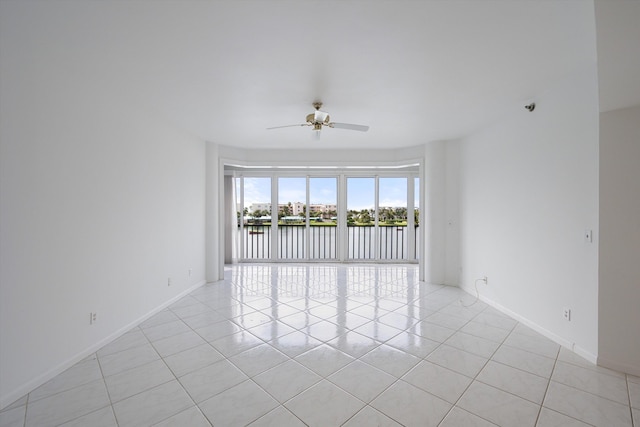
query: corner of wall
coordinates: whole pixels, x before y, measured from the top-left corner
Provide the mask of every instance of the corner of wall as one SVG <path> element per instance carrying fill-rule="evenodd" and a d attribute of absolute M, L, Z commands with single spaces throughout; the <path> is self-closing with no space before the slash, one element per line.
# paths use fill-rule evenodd
<path fill-rule="evenodd" d="M 423 187 L 421 191 L 424 201 L 424 213 L 420 216 L 425 219 L 421 221 L 425 228 L 423 233 L 424 243 L 424 252 L 422 257 L 425 271 L 425 281 L 430 283 L 443 284 L 446 279 L 445 267 L 446 259 L 445 253 L 446 241 L 446 161 L 446 141 L 433 141 L 425 144 Z"/>
<path fill-rule="evenodd" d="M 460 223 L 459 219 L 460 187 L 460 140 L 447 141 L 446 148 L 446 166 L 445 189 L 446 198 L 445 205 L 446 229 L 445 262 L 445 284 L 453 286 L 458 286 L 460 282 Z"/>
<path fill-rule="evenodd" d="M 224 184 L 221 180 L 219 147 L 218 143 L 206 142 L 206 176 L 205 195 L 206 205 L 205 210 L 206 220 L 205 255 L 206 281 L 211 282 L 219 280 L 223 274 L 224 259 L 220 264 L 220 256 L 224 257 L 224 253 L 220 251 L 220 246 L 224 241 L 221 237 L 220 230 L 224 225 L 224 220 L 220 213 L 221 205 L 220 201 L 221 193 L 221 188 Z"/>
<path fill-rule="evenodd" d="M 637 106 L 600 113 L 600 158 L 599 207 L 600 211 L 598 269 L 598 333 L 599 363 L 607 367 L 640 376 L 640 336 L 637 331 L 640 324 L 640 311 L 637 304 L 640 299 L 640 265 L 637 260 L 640 249 L 640 230 L 636 224 L 640 215 L 640 201 L 637 196 L 637 184 L 640 180 L 640 170 L 637 166 L 637 160 L 640 156 L 640 146 L 637 139 L 640 134 L 640 106 Z"/>
<path fill-rule="evenodd" d="M 592 357 L 598 352 L 597 336 L 598 320 L 597 241 L 587 244 L 583 237 L 584 229 L 598 229 L 598 148 L 597 123 L 598 107 L 596 66 L 579 70 L 555 83 L 536 96 L 538 106 L 533 114 L 515 107 L 502 119 L 464 139 L 459 150 L 459 256 L 463 270 L 460 275 L 460 287 L 470 288 L 477 277 L 489 276 L 489 286 L 480 287 L 480 295 L 508 309 L 565 345 L 581 348 Z M 570 323 L 563 319 L 563 307 L 570 307 L 574 315 Z"/>

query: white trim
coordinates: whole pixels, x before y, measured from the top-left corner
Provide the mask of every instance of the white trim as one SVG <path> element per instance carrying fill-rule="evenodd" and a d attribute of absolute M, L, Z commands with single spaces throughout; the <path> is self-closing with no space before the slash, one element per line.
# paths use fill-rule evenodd
<path fill-rule="evenodd" d="M 337 201 L 337 207 L 336 212 L 338 218 L 343 218 L 344 220 L 338 222 L 338 229 L 336 235 L 338 244 L 337 245 L 338 252 L 337 253 L 337 258 L 340 262 L 344 262 L 347 260 L 348 250 L 348 245 L 346 236 L 347 232 L 346 216 L 347 216 L 347 179 L 345 173 L 340 173 L 338 176 Z"/>
<path fill-rule="evenodd" d="M 259 172 L 232 172 L 241 179 L 240 191 L 242 208 L 246 208 L 244 197 L 244 182 L 247 178 L 270 179 L 272 216 L 274 218 L 275 206 L 280 206 L 279 193 L 280 179 L 293 178 L 305 179 L 305 200 L 306 206 L 310 206 L 310 179 L 315 178 L 333 178 L 337 180 L 337 215 L 339 219 L 336 233 L 338 251 L 335 259 L 321 259 L 320 262 L 387 261 L 381 259 L 379 250 L 380 242 L 380 227 L 379 223 L 380 201 L 380 179 L 393 178 L 401 178 L 406 180 L 406 188 L 408 224 L 413 224 L 413 211 L 409 201 L 413 206 L 414 196 L 413 186 L 416 179 L 420 179 L 420 175 L 416 171 L 408 172 L 395 171 L 391 173 L 379 170 L 362 170 L 357 173 L 342 173 L 336 174 L 337 169 L 329 171 L 323 170 L 313 174 L 309 173 L 303 176 L 297 172 L 289 172 L 283 175 L 279 170 L 270 168 Z M 368 258 L 356 259 L 348 258 L 348 239 L 346 221 L 346 215 L 348 207 L 348 182 L 350 178 L 358 179 L 367 178 L 373 179 L 374 187 L 374 200 L 373 251 Z M 269 246 L 271 256 L 258 259 L 244 259 L 244 248 L 238 258 L 238 262 L 275 262 L 288 260 L 280 257 L 280 245 L 277 221 L 271 221 L 271 235 L 276 237 L 271 239 Z M 292 259 L 293 262 L 308 261 L 317 261 L 310 258 L 310 213 L 307 209 L 305 216 L 305 234 L 304 257 Z M 396 263 L 420 263 L 420 259 L 411 259 L 411 246 L 405 241 L 407 252 L 406 258 L 395 258 L 389 261 Z M 244 228 L 242 223 L 240 228 L 241 232 Z M 227 160 L 221 160 L 222 165 Z M 415 244 L 416 238 L 411 239 Z M 425 239 L 416 239 L 420 242 Z M 415 252 L 422 253 L 420 249 Z M 411 230 L 411 226 L 406 229 Z"/>
<path fill-rule="evenodd" d="M 415 177 L 407 177 L 407 230 L 415 230 Z M 417 253 L 418 249 L 416 246 L 416 233 L 409 231 L 406 242 L 407 259 L 411 259 L 410 249 L 414 247 Z"/>
<path fill-rule="evenodd" d="M 408 170 L 404 171 L 379 169 L 374 168 L 353 170 L 344 168 L 336 169 L 300 170 L 295 171 L 291 170 L 284 171 L 279 169 L 274 168 L 272 169 L 246 170 L 225 170 L 225 173 L 228 177 L 235 173 L 235 176 L 254 177 L 270 177 L 274 176 L 286 178 L 288 177 L 303 178 L 307 176 L 311 178 L 332 178 L 343 174 L 352 177 L 371 177 L 380 176 L 384 178 L 403 177 L 419 177 L 419 171 L 415 170 Z"/>
<path fill-rule="evenodd" d="M 316 264 L 369 264 L 375 265 L 380 264 L 415 265 L 418 265 L 418 260 L 412 260 L 382 259 L 377 260 L 369 259 L 351 259 L 347 260 L 329 259 L 285 259 L 285 258 L 274 260 L 264 258 L 266 259 L 252 259 L 238 260 L 238 264 L 251 264 L 255 265 L 262 264 L 277 264 L 281 263 L 300 264 L 305 264 L 309 263 Z"/>
<path fill-rule="evenodd" d="M 505 314 L 553 341 L 569 350 L 570 350 L 593 364 L 598 364 L 598 357 L 590 352 L 578 346 L 574 343 L 544 328 L 515 312 L 482 295 L 479 295 L 479 299 L 499 311 Z M 474 296 L 475 290 L 470 287 L 458 286 L 463 290 L 469 294 Z"/>
<path fill-rule="evenodd" d="M 419 233 L 418 242 L 416 247 L 418 251 L 417 256 L 419 264 L 419 270 L 418 275 L 420 281 L 426 281 L 426 253 L 425 249 L 426 243 L 425 233 L 426 227 L 426 212 L 425 208 L 426 204 L 426 199 L 430 196 L 426 194 L 425 189 L 427 188 L 425 180 L 425 158 L 420 162 L 419 171 L 419 190 L 420 194 L 419 201 L 419 224 L 417 232 Z"/>
<path fill-rule="evenodd" d="M 271 187 L 271 229 L 270 250 L 270 255 L 265 259 L 275 260 L 279 260 L 280 251 L 279 253 L 280 245 L 278 231 L 279 200 L 279 175 L 273 174 L 269 176 Z M 243 258 L 244 260 L 244 253 Z"/>
<path fill-rule="evenodd" d="M 369 256 L 373 259 L 379 262 L 380 258 L 380 237 L 379 214 L 379 208 L 380 188 L 379 181 L 380 177 L 377 173 L 374 178 L 374 245 L 373 247 L 375 251 L 372 258 L 370 253 Z M 344 218 L 344 219 L 346 223 L 346 218 Z"/>
<path fill-rule="evenodd" d="M 218 254 L 217 276 L 215 280 L 224 280 L 225 251 L 225 235 L 229 231 L 225 229 L 225 209 L 226 211 L 224 196 L 225 192 L 224 183 L 224 164 L 219 157 L 218 166 L 218 184 L 217 203 L 218 201 L 217 209 L 218 241 Z"/>
<path fill-rule="evenodd" d="M 310 228 L 310 176 L 307 174 L 305 177 L 305 185 L 306 183 L 305 194 L 305 244 L 304 257 L 309 260 L 310 256 L 310 239 L 311 235 Z"/>
<path fill-rule="evenodd" d="M 309 173 L 324 169 L 333 171 L 346 170 L 351 172 L 363 169 L 390 170 L 407 169 L 418 168 L 422 159 L 410 158 L 401 160 L 389 161 L 376 161 L 356 160 L 344 162 L 338 161 L 320 161 L 305 161 L 306 165 L 300 165 L 300 161 L 285 161 L 279 160 L 266 162 L 260 161 L 251 161 L 232 159 L 224 157 L 225 164 L 234 168 L 251 170 L 253 168 L 258 170 L 263 169 L 282 169 L 281 172 L 289 171 L 296 172 L 305 171 Z"/>
<path fill-rule="evenodd" d="M 77 354 L 44 373 L 40 375 L 4 396 L 0 400 L 0 410 L 7 407 L 17 400 L 21 398 L 76 364 L 105 346 L 167 307 L 205 284 L 204 280 L 194 285 L 142 316 Z"/>

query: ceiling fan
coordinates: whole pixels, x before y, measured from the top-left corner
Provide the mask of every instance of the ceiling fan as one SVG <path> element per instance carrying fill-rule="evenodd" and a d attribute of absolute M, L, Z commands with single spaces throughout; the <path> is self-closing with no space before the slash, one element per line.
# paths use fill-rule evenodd
<path fill-rule="evenodd" d="M 304 126 L 312 126 L 314 131 L 320 131 L 324 125 L 331 128 L 352 130 L 364 132 L 368 131 L 369 126 L 363 125 L 344 123 L 331 122 L 328 113 L 320 110 L 322 106 L 322 102 L 314 102 L 313 105 L 316 111 L 306 116 L 306 122 L 307 123 L 272 127 L 266 128 L 268 130 L 291 127 Z"/>

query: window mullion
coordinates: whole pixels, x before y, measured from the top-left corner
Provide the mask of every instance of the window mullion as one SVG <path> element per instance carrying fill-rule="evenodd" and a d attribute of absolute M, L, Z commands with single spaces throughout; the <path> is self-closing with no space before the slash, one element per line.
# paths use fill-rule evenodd
<path fill-rule="evenodd" d="M 379 219 L 379 175 L 375 175 L 375 180 L 374 189 L 375 187 L 374 196 L 374 249 L 375 253 L 373 258 L 376 260 L 380 260 L 380 242 Z"/>

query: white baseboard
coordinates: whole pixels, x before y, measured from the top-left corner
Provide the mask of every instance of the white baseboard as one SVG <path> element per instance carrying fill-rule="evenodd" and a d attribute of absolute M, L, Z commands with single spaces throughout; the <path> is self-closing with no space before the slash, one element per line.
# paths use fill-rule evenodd
<path fill-rule="evenodd" d="M 192 286 L 139 318 L 118 330 L 96 343 L 41 375 L 35 378 L 0 398 L 0 409 L 3 409 L 66 370 L 85 358 L 94 353 L 107 344 L 113 341 L 140 324 L 149 318 L 206 283 L 204 280 Z"/>
<path fill-rule="evenodd" d="M 542 327 L 534 322 L 482 295 L 480 295 L 479 299 L 501 312 L 516 320 L 567 349 L 572 351 L 581 357 L 594 364 L 598 364 L 598 356 L 578 346 L 574 343 Z M 460 286 L 458 287 L 471 295 L 475 296 L 475 289 L 469 289 L 466 287 Z"/>

